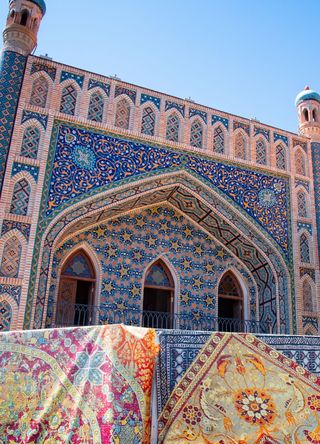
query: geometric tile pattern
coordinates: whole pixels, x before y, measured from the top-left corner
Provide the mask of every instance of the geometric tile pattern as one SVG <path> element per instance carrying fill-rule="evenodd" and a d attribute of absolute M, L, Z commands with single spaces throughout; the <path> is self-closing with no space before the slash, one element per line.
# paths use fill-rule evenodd
<path fill-rule="evenodd" d="M 238 129 L 242 129 L 249 137 L 250 135 L 250 125 L 242 122 L 236 121 L 234 121 L 233 124 L 233 129 L 234 131 Z"/>
<path fill-rule="evenodd" d="M 108 97 L 110 93 L 110 84 L 109 84 L 99 81 L 92 79 L 90 79 L 88 85 L 88 90 L 90 90 L 97 87 L 97 88 L 101 88 L 106 94 Z"/>
<path fill-rule="evenodd" d="M 15 184 L 11 204 L 10 213 L 20 215 L 27 215 L 28 211 L 29 200 L 31 192 L 31 188 L 28 182 L 25 178 L 23 178 Z"/>
<path fill-rule="evenodd" d="M 63 70 L 61 73 L 60 82 L 61 83 L 66 80 L 69 79 L 74 80 L 79 86 L 82 90 L 83 85 L 84 77 L 83 75 L 76 75 L 78 74 L 68 72 Z"/>
<path fill-rule="evenodd" d="M 234 150 L 234 154 L 237 158 L 245 160 L 246 158 L 246 148 L 247 150 L 246 143 L 246 139 L 244 135 L 241 131 L 238 131 L 235 135 Z"/>
<path fill-rule="evenodd" d="M 256 142 L 256 162 L 262 165 L 266 165 L 267 163 L 267 149 L 266 144 L 263 138 L 259 138 Z"/>
<path fill-rule="evenodd" d="M 301 180 L 296 179 L 295 182 L 295 187 L 298 187 L 299 185 L 303 186 L 309 193 L 309 182 L 308 182 Z"/>
<path fill-rule="evenodd" d="M 140 105 L 141 105 L 149 101 L 150 101 L 160 110 L 161 99 L 160 98 L 149 95 L 142 93 L 140 99 Z"/>
<path fill-rule="evenodd" d="M 0 276 L 7 277 L 17 278 L 19 273 L 19 269 L 22 249 L 21 245 L 17 237 L 13 236 L 14 237 L 9 238 L 5 244 L 3 250 L 2 260 L 0 270 Z"/>
<path fill-rule="evenodd" d="M 88 119 L 97 122 L 102 122 L 103 118 L 104 106 L 104 98 L 100 92 L 96 91 L 91 95 L 88 111 Z"/>
<path fill-rule="evenodd" d="M 166 133 L 166 139 L 170 141 L 177 142 L 179 142 L 179 134 L 180 122 L 179 118 L 176 113 L 173 113 L 168 116 L 167 120 Z"/>
<path fill-rule="evenodd" d="M 275 133 L 273 134 L 274 142 L 277 142 L 279 140 L 283 142 L 288 146 L 289 146 L 289 141 L 287 137 L 286 136 Z"/>
<path fill-rule="evenodd" d="M 22 115 L 21 124 L 22 124 L 31 119 L 34 119 L 40 122 L 44 129 L 48 128 L 47 127 L 48 115 L 38 113 L 26 110 L 24 110 Z"/>
<path fill-rule="evenodd" d="M 190 118 L 196 115 L 200 116 L 205 123 L 207 123 L 207 113 L 203 111 L 197 109 L 191 108 L 189 110 L 189 118 Z"/>
<path fill-rule="evenodd" d="M 28 158 L 35 159 L 37 158 L 38 149 L 40 141 L 40 132 L 38 128 L 36 127 L 28 127 L 24 132 L 22 142 L 20 155 Z"/>
<path fill-rule="evenodd" d="M 303 297 L 303 310 L 309 312 L 313 312 L 314 308 L 313 299 L 313 295 L 312 288 L 310 284 L 306 279 L 303 283 L 303 289 L 302 293 Z"/>
<path fill-rule="evenodd" d="M 312 156 L 313 172 L 314 187 L 315 205 L 316 212 L 317 228 L 318 248 L 318 252 L 320 255 L 320 143 L 311 143 Z"/>
<path fill-rule="evenodd" d="M 141 125 L 141 133 L 147 135 L 153 136 L 155 132 L 155 128 L 156 118 L 155 113 L 151 107 L 145 107 L 143 110 Z"/>
<path fill-rule="evenodd" d="M 270 131 L 266 129 L 255 126 L 254 127 L 254 136 L 261 134 L 263 136 L 269 141 L 270 141 Z"/>
<path fill-rule="evenodd" d="M 21 287 L 19 286 L 10 285 L 0 284 L 0 295 L 8 294 L 15 302 L 17 305 L 18 306 L 20 305 L 21 289 Z"/>
<path fill-rule="evenodd" d="M 305 156 L 301 150 L 299 149 L 298 149 L 295 154 L 295 170 L 296 174 L 303 175 L 305 176 L 306 175 L 306 171 Z"/>
<path fill-rule="evenodd" d="M 315 281 L 315 270 L 311 268 L 304 267 L 300 267 L 300 278 L 301 278 L 306 275 L 310 276 L 313 281 Z"/>
<path fill-rule="evenodd" d="M 61 97 L 60 112 L 66 114 L 70 115 L 74 115 L 75 113 L 77 97 L 77 92 L 75 88 L 71 85 L 68 85 L 63 89 Z"/>
<path fill-rule="evenodd" d="M 306 263 L 310 263 L 310 251 L 309 242 L 307 236 L 304 234 L 302 234 L 300 238 L 300 258 L 301 262 Z"/>
<path fill-rule="evenodd" d="M 109 136 L 105 133 L 65 124 L 57 124 L 54 129 L 58 132 L 52 139 L 52 161 L 50 174 L 49 189 L 47 197 L 46 212 L 47 217 L 55 210 L 61 210 L 62 206 L 91 191 L 99 192 L 103 186 L 117 186 L 120 180 L 133 181 L 134 177 L 140 177 L 165 171 L 187 169 L 228 197 L 249 215 L 273 237 L 287 255 L 289 250 L 289 221 L 288 180 L 275 176 L 267 175 L 235 166 L 220 163 L 213 160 L 203 159 L 200 155 L 194 156 L 168 148 L 163 148 Z M 86 179 L 78 177 L 79 167 L 72 160 L 72 152 L 78 152 L 84 139 L 86 139 L 86 148 L 94 165 L 108 165 L 108 169 L 89 168 L 85 171 Z M 71 171 L 69 175 L 62 174 L 66 169 Z M 109 147 L 101 150 L 100 146 Z"/>
<path fill-rule="evenodd" d="M 307 142 L 303 141 L 300 141 L 296 139 L 294 139 L 292 140 L 293 146 L 294 149 L 296 146 L 300 146 L 307 154 L 308 151 L 308 146 Z"/>
<path fill-rule="evenodd" d="M 276 167 L 279 169 L 285 170 L 286 168 L 286 150 L 284 146 L 281 143 L 276 146 Z"/>
<path fill-rule="evenodd" d="M 11 306 L 8 301 L 4 300 L 0 300 L 0 333 L 5 331 L 9 331 L 10 329 L 11 320 L 12 316 L 12 311 Z"/>
<path fill-rule="evenodd" d="M 308 213 L 307 196 L 304 190 L 299 190 L 298 194 L 297 195 L 298 216 L 299 217 L 305 218 L 308 217 Z"/>
<path fill-rule="evenodd" d="M 191 126 L 190 135 L 190 145 L 194 147 L 201 148 L 202 148 L 203 128 L 201 123 L 200 120 L 196 119 L 197 120 L 194 120 Z"/>
<path fill-rule="evenodd" d="M 183 105 L 167 100 L 166 99 L 165 107 L 165 111 L 166 111 L 173 108 L 180 112 L 183 117 L 184 117 L 185 113 L 185 105 Z"/>
<path fill-rule="evenodd" d="M 221 122 L 225 127 L 228 131 L 229 127 L 229 120 L 220 116 L 216 115 L 212 115 L 212 122 L 211 122 L 213 126 L 216 122 Z"/>
<path fill-rule="evenodd" d="M 312 224 L 308 223 L 300 222 L 297 223 L 298 232 L 303 230 L 307 230 L 310 234 L 311 236 L 312 234 Z"/>
<path fill-rule="evenodd" d="M 129 128 L 130 118 L 130 106 L 128 102 L 125 98 L 122 98 L 117 104 L 116 112 L 115 117 L 115 126 L 116 126 L 123 129 L 127 129 Z"/>
<path fill-rule="evenodd" d="M 34 179 L 36 183 L 38 181 L 39 167 L 27 164 L 16 162 L 14 162 L 12 168 L 12 172 L 11 177 L 13 177 L 17 174 L 24 171 L 28 172 Z"/>
<path fill-rule="evenodd" d="M 119 86 L 116 86 L 115 91 L 115 97 L 117 97 L 122 94 L 127 95 L 132 101 L 135 105 L 136 99 L 136 92 L 137 91 L 133 90 Z"/>
<path fill-rule="evenodd" d="M 215 127 L 214 131 L 213 142 L 213 151 L 216 153 L 223 154 L 224 152 L 225 139 L 224 138 L 224 132 L 221 126 L 220 125 L 216 127 Z"/>
<path fill-rule="evenodd" d="M 36 79 L 35 79 L 33 83 L 32 90 L 30 98 L 30 104 L 36 106 L 44 108 L 46 107 L 48 93 L 49 89 L 49 85 L 47 79 L 43 76 L 40 77 Z"/>
<path fill-rule="evenodd" d="M 2 228 L 1 233 L 2 236 L 8 232 L 12 230 L 16 229 L 22 233 L 28 242 L 29 238 L 31 225 L 29 224 L 15 221 L 7 220 L 3 220 Z"/>
<path fill-rule="evenodd" d="M 19 97 L 19 94 L 22 83 L 26 57 L 14 52 L 6 51 L 0 55 L 0 193 L 1 193 L 7 159 L 16 110 Z"/>
<path fill-rule="evenodd" d="M 43 71 L 47 73 L 52 80 L 53 81 L 55 80 L 56 72 L 56 68 L 47 66 L 46 64 L 38 63 L 34 62 L 32 65 L 30 72 L 30 75 L 33 75 L 34 73 Z"/>

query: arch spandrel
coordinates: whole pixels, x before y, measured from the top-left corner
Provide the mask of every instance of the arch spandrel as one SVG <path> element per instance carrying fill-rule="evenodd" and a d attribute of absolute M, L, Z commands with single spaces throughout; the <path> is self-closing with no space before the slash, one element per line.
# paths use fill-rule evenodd
<path fill-rule="evenodd" d="M 282 331 L 289 331 L 291 313 L 289 296 L 291 284 L 289 273 L 279 252 L 272 240 L 264 237 L 237 211 L 209 189 L 186 173 L 177 173 L 131 185 L 118 191 L 97 196 L 95 201 L 86 201 L 82 205 L 65 211 L 51 223 L 42 239 L 44 249 L 37 293 L 37 308 L 44 304 L 47 288 L 46 276 L 50 273 L 51 253 L 53 248 L 70 234 L 101 221 L 109 219 L 134 208 L 141 208 L 159 202 L 167 201 L 189 217 L 194 213 L 194 221 L 207 231 L 212 231 L 212 227 L 216 227 L 216 233 L 224 232 L 228 237 L 228 246 L 234 254 L 246 253 L 248 264 L 255 254 L 255 261 L 259 262 L 256 273 L 260 280 L 267 280 L 279 271 L 278 275 L 274 279 L 278 287 L 267 289 L 274 294 L 274 309 L 265 309 L 266 313 L 270 312 L 270 317 L 274 317 L 279 307 L 284 307 L 278 323 L 278 329 Z M 226 227 L 223 231 L 214 219 L 214 215 L 221 220 Z M 265 262 L 271 267 L 268 273 L 262 271 Z M 192 200 L 195 207 L 194 211 L 189 208 Z M 278 293 L 279 297 L 278 303 L 275 299 Z M 239 235 L 235 235 L 235 231 L 239 231 Z M 271 285 L 266 282 L 266 288 Z M 38 322 L 41 317 L 38 312 Z M 242 238 L 241 245 L 237 244 Z M 221 242 L 227 242 L 223 238 Z M 261 252 L 265 252 L 266 256 Z"/>

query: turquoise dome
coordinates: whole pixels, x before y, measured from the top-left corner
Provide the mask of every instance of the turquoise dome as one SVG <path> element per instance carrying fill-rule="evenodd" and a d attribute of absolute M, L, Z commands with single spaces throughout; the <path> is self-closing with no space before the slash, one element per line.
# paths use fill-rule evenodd
<path fill-rule="evenodd" d="M 306 100 L 315 100 L 319 102 L 320 104 L 320 94 L 319 94 L 315 91 L 312 90 L 308 87 L 305 88 L 305 89 L 298 94 L 295 100 L 295 105 L 297 106 L 302 102 Z"/>
<path fill-rule="evenodd" d="M 28 0 L 31 2 L 37 5 L 41 10 L 43 15 L 45 15 L 46 11 L 46 5 L 44 0 Z M 10 3 L 10 0 L 9 1 Z"/>

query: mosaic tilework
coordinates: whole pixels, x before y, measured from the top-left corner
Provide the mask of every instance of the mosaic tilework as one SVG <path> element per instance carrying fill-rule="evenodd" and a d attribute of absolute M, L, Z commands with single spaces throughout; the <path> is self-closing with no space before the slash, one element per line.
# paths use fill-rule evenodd
<path fill-rule="evenodd" d="M 238 129 L 242 129 L 249 137 L 250 135 L 250 125 L 242 122 L 236 121 L 234 121 L 233 124 L 233 129 L 234 131 Z"/>
<path fill-rule="evenodd" d="M 256 142 L 256 162 L 262 165 L 266 165 L 267 163 L 267 149 L 265 141 L 263 138 L 259 138 Z"/>
<path fill-rule="evenodd" d="M 47 79 L 44 75 L 40 77 L 35 79 L 32 86 L 32 90 L 30 98 L 30 104 L 36 106 L 44 108 L 46 107 L 49 89 L 49 84 Z"/>
<path fill-rule="evenodd" d="M 11 305 L 5 300 L 0 300 L 0 332 L 9 331 L 10 329 L 11 322 L 12 316 L 12 312 Z"/>
<path fill-rule="evenodd" d="M 298 222 L 297 225 L 298 231 L 305 230 L 307 230 L 310 234 L 311 236 L 312 234 L 312 224 L 303 222 Z"/>
<path fill-rule="evenodd" d="M 82 254 L 77 254 L 69 261 L 66 267 L 63 271 L 63 275 L 66 276 L 80 277 L 87 278 L 94 278 L 92 271 L 85 256 Z"/>
<path fill-rule="evenodd" d="M 15 235 L 7 240 L 4 246 L 1 264 L 0 269 L 0 276 L 16 278 L 18 277 L 20 262 L 21 258 L 22 248 L 18 238 Z"/>
<path fill-rule="evenodd" d="M 116 97 L 122 94 L 126 95 L 131 99 L 134 104 L 136 103 L 136 94 L 137 94 L 135 90 L 133 90 L 119 86 L 116 86 L 115 91 L 115 97 Z"/>
<path fill-rule="evenodd" d="M 278 144 L 276 148 L 276 167 L 280 169 L 285 170 L 287 161 L 286 158 L 286 152 L 285 148 L 282 144 Z"/>
<path fill-rule="evenodd" d="M 216 115 L 212 115 L 212 119 L 211 122 L 213 126 L 216 122 L 221 122 L 225 127 L 228 131 L 229 127 L 229 120 L 220 116 Z"/>
<path fill-rule="evenodd" d="M 318 318 L 315 316 L 303 316 L 302 319 L 303 327 L 307 327 L 309 326 L 313 327 L 317 332 L 318 330 Z"/>
<path fill-rule="evenodd" d="M 149 95 L 142 93 L 140 99 L 140 103 L 141 105 L 149 101 L 152 102 L 160 111 L 161 100 L 160 98 Z"/>
<path fill-rule="evenodd" d="M 15 184 L 12 196 L 11 204 L 10 209 L 10 213 L 20 215 L 26 216 L 28 213 L 29 200 L 31 192 L 31 188 L 29 183 L 24 177 Z"/>
<path fill-rule="evenodd" d="M 34 119 L 40 122 L 44 129 L 46 130 L 48 121 L 48 115 L 38 113 L 26 110 L 24 110 L 22 115 L 21 124 L 22 124 L 31 119 Z"/>
<path fill-rule="evenodd" d="M 216 312 L 216 295 L 218 284 L 218 280 L 227 268 L 232 267 L 239 271 L 250 288 L 253 284 L 242 264 L 223 249 L 203 231 L 191 223 L 187 219 L 171 208 L 158 206 L 153 208 L 144 210 L 134 215 L 126 215 L 78 235 L 65 243 L 57 252 L 52 273 L 56 277 L 56 268 L 67 251 L 85 239 L 94 250 L 99 258 L 103 271 L 103 279 L 101 295 L 101 305 L 110 310 L 120 310 L 132 319 L 133 323 L 139 323 L 139 312 L 141 308 L 142 294 L 141 284 L 144 271 L 159 255 L 163 254 L 170 262 L 176 271 L 180 285 L 179 312 L 191 319 L 193 323 L 201 323 L 203 316 L 214 316 Z M 51 302 L 54 297 L 54 286 L 51 284 Z M 253 296 L 255 291 L 252 286 Z"/>
<path fill-rule="evenodd" d="M 12 230 L 16 229 L 22 233 L 28 242 L 29 239 L 31 225 L 29 224 L 15 221 L 7 220 L 3 220 L 1 234 L 2 236 L 8 232 Z"/>
<path fill-rule="evenodd" d="M 180 121 L 178 116 L 174 113 L 173 113 L 168 116 L 166 127 L 166 139 L 170 141 L 177 142 L 179 141 L 179 137 Z"/>
<path fill-rule="evenodd" d="M 165 107 L 165 111 L 172 109 L 176 109 L 184 118 L 185 115 L 185 105 L 180 104 L 167 100 L 166 99 Z"/>
<path fill-rule="evenodd" d="M 39 129 L 35 126 L 31 126 L 31 127 L 26 128 L 23 134 L 20 153 L 21 156 L 33 159 L 36 159 L 38 154 L 38 150 L 40 141 L 40 133 Z"/>
<path fill-rule="evenodd" d="M 222 243 L 227 245 L 230 250 L 249 266 L 259 283 L 259 298 L 261 310 L 260 315 L 262 322 L 271 321 L 276 332 L 276 298 L 275 282 L 278 281 L 280 312 L 279 316 L 281 333 L 290 332 L 288 293 L 289 283 L 284 264 L 280 258 L 277 246 L 273 249 L 265 245 L 265 236 L 260 234 L 260 230 L 255 232 L 239 215 L 236 209 L 203 188 L 189 176 L 185 177 L 184 173 L 180 172 L 174 176 L 158 177 L 145 182 L 139 185 L 133 184 L 128 184 L 126 189 L 114 190 L 108 198 L 96 196 L 96 200 L 83 205 L 76 210 L 72 207 L 64 216 L 57 220 L 43 240 L 44 244 L 42 255 L 40 270 L 39 284 L 36 303 L 35 324 L 36 329 L 40 326 L 47 293 L 47 284 L 52 254 L 52 244 L 63 228 L 66 236 L 105 219 L 116 216 L 131 209 L 134 204 L 138 208 L 168 200 L 181 211 L 187 214 Z M 35 289 L 35 280 L 39 259 L 39 250 L 42 233 L 38 231 L 35 253 L 32 265 L 32 271 L 30 280 L 28 301 L 25 316 L 25 328 L 30 328 L 32 302 Z M 255 244 L 268 254 L 269 259 L 273 264 L 278 277 L 275 277 L 263 258 L 255 249 Z M 292 322 L 293 331 L 295 331 L 295 297 L 292 285 L 291 302 L 293 315 Z M 224 216 L 225 220 L 219 220 L 203 202 L 207 202 Z M 230 221 L 236 225 L 242 233 L 252 240 L 253 244 L 246 240 L 230 226 L 225 221 Z M 186 189 L 201 196 L 204 201 L 198 202 L 193 195 L 187 194 Z M 177 181 L 184 187 L 185 191 L 176 190 Z M 98 214 L 89 214 L 97 209 L 101 209 Z M 117 206 L 108 207 L 109 203 L 117 203 Z M 158 190 L 162 186 L 166 186 L 165 190 Z M 84 218 L 73 224 L 80 217 Z M 41 205 L 44 209 L 45 200 Z M 130 195 L 133 200 L 127 200 Z M 40 220 L 40 227 L 44 226 Z"/>
<path fill-rule="evenodd" d="M 190 131 L 190 145 L 194 147 L 201 148 L 202 148 L 203 144 L 203 127 L 201 122 L 199 119 L 195 119 L 192 123 Z"/>
<path fill-rule="evenodd" d="M 96 87 L 98 87 L 102 89 L 106 94 L 108 97 L 110 94 L 110 84 L 105 83 L 97 80 L 91 79 L 89 79 L 88 88 L 88 90 L 90 90 Z"/>
<path fill-rule="evenodd" d="M 274 142 L 280 141 L 284 142 L 288 147 L 289 145 L 289 141 L 287 137 L 283 135 L 276 133 L 275 134 L 274 132 L 273 137 Z"/>
<path fill-rule="evenodd" d="M 198 354 L 201 349 L 210 337 L 211 332 L 206 332 L 166 331 L 157 331 L 160 345 L 160 352 L 156 369 L 157 402 L 158 414 L 162 411 L 172 391 L 181 378 Z M 309 371 L 320 375 L 320 337 L 263 335 L 256 335 L 256 336 L 305 368 Z"/>
<path fill-rule="evenodd" d="M 315 270 L 311 268 L 301 267 L 300 268 L 300 278 L 301 278 L 305 275 L 309 275 L 313 280 L 314 282 L 315 280 Z"/>
<path fill-rule="evenodd" d="M 308 148 L 307 142 L 301 141 L 297 139 L 293 139 L 293 147 L 299 146 L 303 148 L 303 149 L 307 154 Z"/>
<path fill-rule="evenodd" d="M 57 139 L 53 135 L 53 140 L 57 140 L 51 175 L 51 181 L 47 203 L 46 215 L 50 215 L 54 210 L 58 210 L 74 199 L 108 184 L 116 185 L 120 180 L 163 172 L 183 167 L 212 185 L 230 199 L 241 207 L 273 237 L 287 255 L 289 247 L 289 234 L 288 230 L 289 210 L 288 183 L 285 179 L 262 174 L 226 164 L 222 164 L 176 151 L 158 147 L 116 138 L 67 125 L 61 125 L 55 128 L 58 130 Z M 72 157 L 72 152 L 84 143 L 91 157 L 100 168 L 80 170 L 75 163 L 70 161 Z"/>
<path fill-rule="evenodd" d="M 194 108 L 190 108 L 189 111 L 189 118 L 193 117 L 194 116 L 199 116 L 207 125 L 207 113 L 203 111 Z"/>
<path fill-rule="evenodd" d="M 4 51 L 0 56 L 1 57 L 0 62 L 0 193 L 1 193 L 6 164 L 13 127 L 18 100 L 23 78 L 26 58 L 20 54 L 9 51 Z"/>
<path fill-rule="evenodd" d="M 155 132 L 156 116 L 154 110 L 150 106 L 146 106 L 143 110 L 141 122 L 141 133 L 144 134 L 152 136 L 156 133 Z"/>
<path fill-rule="evenodd" d="M 77 92 L 73 85 L 67 85 L 62 91 L 60 107 L 60 112 L 70 115 L 74 115 L 75 114 L 77 98 Z"/>
<path fill-rule="evenodd" d="M 258 127 L 259 126 L 254 126 L 254 136 L 261 135 L 265 137 L 269 142 L 270 140 L 270 131 L 264 128 Z"/>
<path fill-rule="evenodd" d="M 75 81 L 79 86 L 82 90 L 84 80 L 84 76 L 83 75 L 79 75 L 64 70 L 61 72 L 60 83 L 61 83 L 66 80 L 70 79 Z"/>
<path fill-rule="evenodd" d="M 116 126 L 123 129 L 129 129 L 130 119 L 130 105 L 126 99 L 122 98 L 117 104 L 115 116 L 115 126 Z"/>
<path fill-rule="evenodd" d="M 102 122 L 103 120 L 104 108 L 104 98 L 101 92 L 100 92 L 96 90 L 91 94 L 88 110 L 88 119 L 97 122 Z"/>
<path fill-rule="evenodd" d="M 225 139 L 224 132 L 221 126 L 221 125 L 214 127 L 213 144 L 213 151 L 216 153 L 222 154 L 224 153 L 225 143 Z"/>
<path fill-rule="evenodd" d="M 314 175 L 313 180 L 314 178 L 314 190 L 315 202 L 316 216 L 317 225 L 318 247 L 318 254 L 320 254 L 320 143 L 311 143 L 312 157 L 313 169 Z"/>
<path fill-rule="evenodd" d="M 47 66 L 46 64 L 38 63 L 39 62 L 34 62 L 31 67 L 30 74 L 31 75 L 35 74 L 34 73 L 43 71 L 47 73 L 52 80 L 55 81 L 56 73 L 56 68 Z"/>
<path fill-rule="evenodd" d="M 0 295 L 5 295 L 5 294 L 9 295 L 16 303 L 18 307 L 20 304 L 21 291 L 21 287 L 20 286 L 8 285 L 0 284 Z"/>
<path fill-rule="evenodd" d="M 309 192 L 309 183 L 305 181 L 296 179 L 295 182 L 295 187 L 302 186 Z"/>
<path fill-rule="evenodd" d="M 12 168 L 12 172 L 11 176 L 13 177 L 17 174 L 24 171 L 28 172 L 34 179 L 37 183 L 38 179 L 39 171 L 39 167 L 27 164 L 25 164 L 18 162 L 14 162 Z"/>

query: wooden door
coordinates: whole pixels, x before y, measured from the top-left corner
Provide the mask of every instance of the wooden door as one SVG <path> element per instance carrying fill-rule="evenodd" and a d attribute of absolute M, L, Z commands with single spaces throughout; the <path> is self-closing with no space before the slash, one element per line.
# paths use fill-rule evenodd
<path fill-rule="evenodd" d="M 59 293 L 57 307 L 56 318 L 56 322 L 57 326 L 72 326 L 74 323 L 75 308 L 76 298 L 77 284 L 77 280 L 68 278 L 62 277 L 60 283 Z"/>

